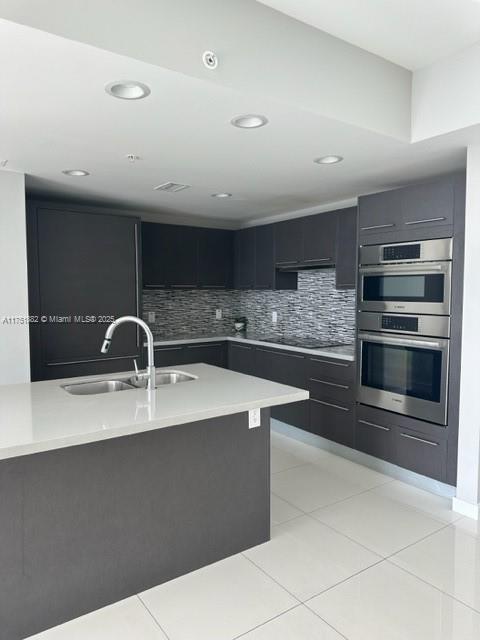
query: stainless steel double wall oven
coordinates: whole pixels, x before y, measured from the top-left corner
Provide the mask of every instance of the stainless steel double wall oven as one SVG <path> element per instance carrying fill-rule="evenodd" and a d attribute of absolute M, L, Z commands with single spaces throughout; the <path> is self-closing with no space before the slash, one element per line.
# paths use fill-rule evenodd
<path fill-rule="evenodd" d="M 447 425 L 452 252 L 452 238 L 444 239 L 360 247 L 358 336 L 359 340 L 359 402 L 370 405 L 442 425 Z"/>

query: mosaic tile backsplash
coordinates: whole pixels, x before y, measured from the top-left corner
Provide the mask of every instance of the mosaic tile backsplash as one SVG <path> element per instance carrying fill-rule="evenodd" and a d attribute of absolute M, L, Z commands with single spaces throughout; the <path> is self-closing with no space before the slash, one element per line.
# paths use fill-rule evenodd
<path fill-rule="evenodd" d="M 246 316 L 248 320 L 248 331 L 268 335 L 285 335 L 312 336 L 329 341 L 350 343 L 354 341 L 355 317 L 355 291 L 340 291 L 335 289 L 335 270 L 315 270 L 299 272 L 298 291 L 263 291 L 249 290 L 245 291 L 159 290 L 144 290 L 143 295 L 143 307 L 145 321 L 149 312 L 155 312 L 155 322 L 150 324 L 155 337 L 183 334 L 229 334 L 233 332 L 233 321 L 236 316 Z M 222 320 L 215 320 L 215 309 L 222 309 Z M 277 323 L 272 323 L 272 311 L 277 311 Z"/>

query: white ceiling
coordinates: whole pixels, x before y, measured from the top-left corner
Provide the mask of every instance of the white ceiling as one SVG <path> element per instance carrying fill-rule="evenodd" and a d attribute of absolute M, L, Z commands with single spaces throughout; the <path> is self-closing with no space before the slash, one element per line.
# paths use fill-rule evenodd
<path fill-rule="evenodd" d="M 256 96 L 238 93 L 220 86 L 0 19 L 0 59 L 9 61 L 3 65 L 0 98 L 0 158 L 8 159 L 7 169 L 26 172 L 30 189 L 46 194 L 94 201 L 183 220 L 183 215 L 232 226 L 331 203 L 465 166 L 464 142 L 451 137 L 414 145 Z M 151 86 L 151 95 L 145 100 L 131 102 L 113 99 L 104 92 L 105 84 L 118 78 L 134 78 Z M 240 130 L 229 125 L 232 116 L 251 112 L 265 113 L 271 122 L 259 130 Z M 169 180 L 192 185 L 191 189 L 175 194 L 153 191 L 153 187 Z M 323 167 L 313 163 L 313 158 L 331 153 L 344 156 L 344 163 Z M 62 169 L 85 168 L 92 174 L 82 179 L 63 176 Z M 235 195 L 229 200 L 215 200 L 210 194 L 227 190 Z M 124 158 L 130 152 L 142 158 L 133 165 Z"/>
<path fill-rule="evenodd" d="M 480 0 L 256 0 L 264 4 L 404 67 L 411 70 L 418 69 L 467 47 L 480 40 Z"/>

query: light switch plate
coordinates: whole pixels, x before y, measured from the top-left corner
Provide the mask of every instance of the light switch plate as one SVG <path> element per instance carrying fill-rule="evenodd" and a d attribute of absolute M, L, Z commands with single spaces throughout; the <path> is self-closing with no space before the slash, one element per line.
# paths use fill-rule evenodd
<path fill-rule="evenodd" d="M 147 316 L 147 320 L 149 324 L 155 323 L 155 312 L 148 312 Z"/>
<path fill-rule="evenodd" d="M 261 412 L 260 408 L 256 408 L 256 409 L 249 410 L 248 414 L 249 420 L 249 429 L 255 428 L 260 426 L 261 422 Z"/>
<path fill-rule="evenodd" d="M 278 319 L 278 315 L 276 311 L 273 311 L 272 314 L 272 323 L 275 324 L 277 323 Z"/>
<path fill-rule="evenodd" d="M 222 310 L 220 309 L 216 309 L 215 317 L 217 321 L 222 319 Z"/>

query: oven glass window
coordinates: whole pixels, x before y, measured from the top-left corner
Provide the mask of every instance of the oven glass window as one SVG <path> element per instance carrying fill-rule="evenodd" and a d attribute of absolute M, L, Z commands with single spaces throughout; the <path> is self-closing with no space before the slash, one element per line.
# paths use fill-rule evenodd
<path fill-rule="evenodd" d="M 444 274 L 439 274 L 411 275 L 405 274 L 403 275 L 365 275 L 363 279 L 363 301 L 370 301 L 431 302 L 443 303 L 444 299 Z"/>
<path fill-rule="evenodd" d="M 441 390 L 442 359 L 442 351 L 430 349 L 390 345 L 374 342 L 362 341 L 362 385 L 403 395 L 434 402 L 440 402 Z"/>

